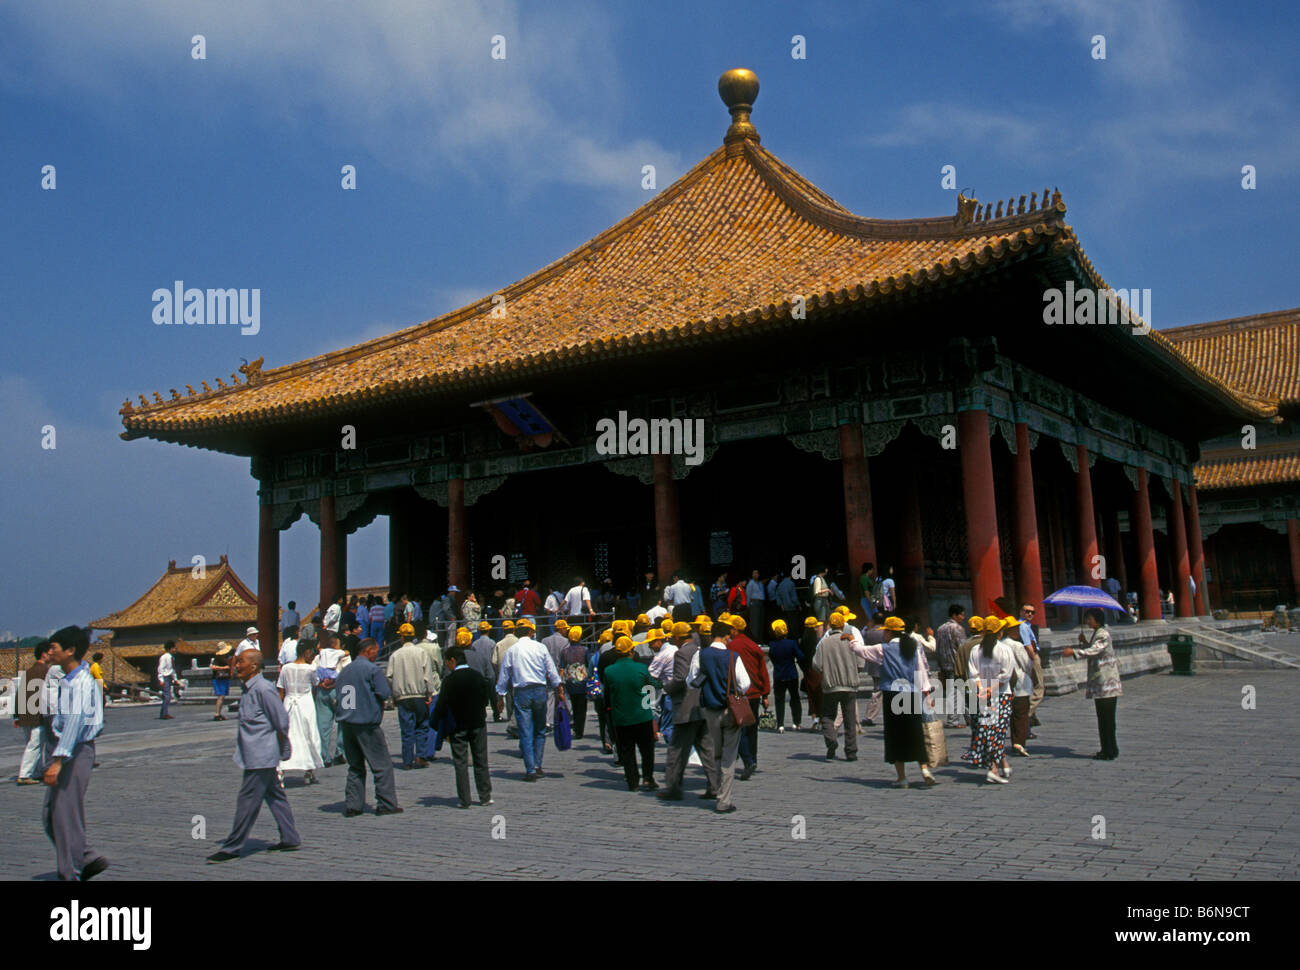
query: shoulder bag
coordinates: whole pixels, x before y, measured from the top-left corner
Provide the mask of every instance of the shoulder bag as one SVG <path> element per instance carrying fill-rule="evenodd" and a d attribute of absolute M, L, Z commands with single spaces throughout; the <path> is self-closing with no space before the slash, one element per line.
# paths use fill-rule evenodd
<path fill-rule="evenodd" d="M 734 668 L 736 663 L 742 662 L 738 654 L 731 654 L 729 667 L 726 698 L 727 708 L 737 728 L 743 729 L 755 723 L 755 715 L 747 699 L 735 693 L 734 676 Z"/>

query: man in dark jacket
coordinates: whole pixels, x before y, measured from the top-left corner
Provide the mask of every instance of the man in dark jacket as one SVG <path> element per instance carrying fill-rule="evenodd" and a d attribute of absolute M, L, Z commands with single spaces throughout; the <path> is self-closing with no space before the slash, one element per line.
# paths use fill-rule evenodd
<path fill-rule="evenodd" d="M 469 787 L 469 757 L 473 759 L 475 782 L 480 805 L 493 805 L 488 760 L 485 710 L 491 693 L 490 683 L 476 671 L 467 666 L 464 650 L 458 647 L 448 651 L 445 660 L 447 670 L 431 718 L 433 724 L 438 727 L 449 714 L 455 726 L 448 736 L 451 745 L 459 807 L 466 810 L 471 807 Z"/>
<path fill-rule="evenodd" d="M 383 705 L 391 696 L 391 689 L 383 671 L 374 662 L 378 654 L 378 645 L 372 637 L 360 641 L 352 663 L 343 668 L 335 682 L 338 693 L 338 722 L 343 735 L 344 753 L 348 766 L 345 794 L 345 818 L 361 815 L 364 809 L 365 771 L 368 763 L 373 777 L 377 804 L 376 816 L 403 812 L 397 802 L 392 761 L 382 728 Z"/>

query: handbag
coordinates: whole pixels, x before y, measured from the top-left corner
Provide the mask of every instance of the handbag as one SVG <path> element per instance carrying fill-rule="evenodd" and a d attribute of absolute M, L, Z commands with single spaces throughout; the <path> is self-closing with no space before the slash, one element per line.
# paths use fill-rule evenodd
<path fill-rule="evenodd" d="M 747 699 L 734 692 L 734 669 L 735 663 L 740 662 L 739 655 L 732 654 L 730 658 L 726 698 L 727 708 L 737 728 L 744 729 L 754 724 L 756 719 L 753 711 Z"/>
<path fill-rule="evenodd" d="M 926 763 L 931 767 L 939 767 L 949 763 L 943 720 L 935 713 L 932 702 L 924 702 L 922 720 Z"/>
<path fill-rule="evenodd" d="M 572 740 L 572 729 L 571 718 L 568 708 L 567 702 L 557 700 L 555 710 L 554 737 L 556 748 L 560 751 L 567 751 L 571 748 Z"/>

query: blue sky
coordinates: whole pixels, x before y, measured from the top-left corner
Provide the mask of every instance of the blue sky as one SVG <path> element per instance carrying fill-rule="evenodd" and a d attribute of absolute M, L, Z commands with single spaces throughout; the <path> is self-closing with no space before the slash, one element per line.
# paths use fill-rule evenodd
<path fill-rule="evenodd" d="M 247 357 L 277 366 L 404 327 L 479 298 L 559 257 L 646 201 L 640 167 L 655 164 L 661 189 L 719 144 L 729 119 L 715 92 L 718 74 L 735 65 L 755 69 L 762 86 L 753 117 L 765 145 L 854 212 L 887 219 L 952 213 L 956 199 L 939 184 L 942 165 L 956 165 L 958 186 L 988 201 L 1059 186 L 1087 253 L 1112 286 L 1151 288 L 1156 328 L 1300 305 L 1295 265 L 1300 136 L 1294 5 L 1008 0 L 979 3 L 355 3 L 50 2 L 0 5 L 0 283 L 0 323 L 8 352 L 0 360 L 0 482 L 7 552 L 0 570 L 0 630 L 23 635 L 93 618 L 129 603 L 173 560 L 227 553 L 246 582 L 256 583 L 256 488 L 244 459 L 117 437 L 122 399 L 228 375 Z M 151 293 L 179 279 L 192 286 L 261 288 L 262 332 L 153 326 Z M 282 539 L 282 597 L 312 603 L 317 590 L 317 530 L 302 519 Z M 386 525 L 382 518 L 350 541 L 350 582 L 381 583 L 386 573 Z M 357 191 L 340 189 L 341 165 L 357 166 Z M 57 189 L 41 190 L 41 166 L 56 165 Z M 1255 165 L 1258 188 L 1242 190 L 1242 165 Z M 506 37 L 506 59 L 490 58 L 492 36 Z M 205 36 L 206 60 L 191 58 L 192 35 Z M 806 60 L 791 58 L 793 35 L 806 37 Z M 1106 60 L 1090 56 L 1095 34 L 1106 36 Z M 43 426 L 56 427 L 56 449 L 41 448 Z"/>

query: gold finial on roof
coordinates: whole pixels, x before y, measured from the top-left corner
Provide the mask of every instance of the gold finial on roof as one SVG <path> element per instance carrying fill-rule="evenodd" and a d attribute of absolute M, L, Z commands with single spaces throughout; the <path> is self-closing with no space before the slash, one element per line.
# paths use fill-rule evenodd
<path fill-rule="evenodd" d="M 748 69 L 736 68 L 721 74 L 718 84 L 718 93 L 732 116 L 732 122 L 724 137 L 724 144 L 730 146 L 748 140 L 759 143 L 760 138 L 749 117 L 754 102 L 759 91 L 759 82 L 755 74 Z"/>
<path fill-rule="evenodd" d="M 203 388 L 203 392 L 207 393 L 211 391 L 211 387 L 209 385 L 206 381 L 201 381 L 201 387 Z"/>
<path fill-rule="evenodd" d="M 143 407 L 147 407 L 149 403 L 144 395 L 140 394 L 138 397 L 140 402 Z"/>

